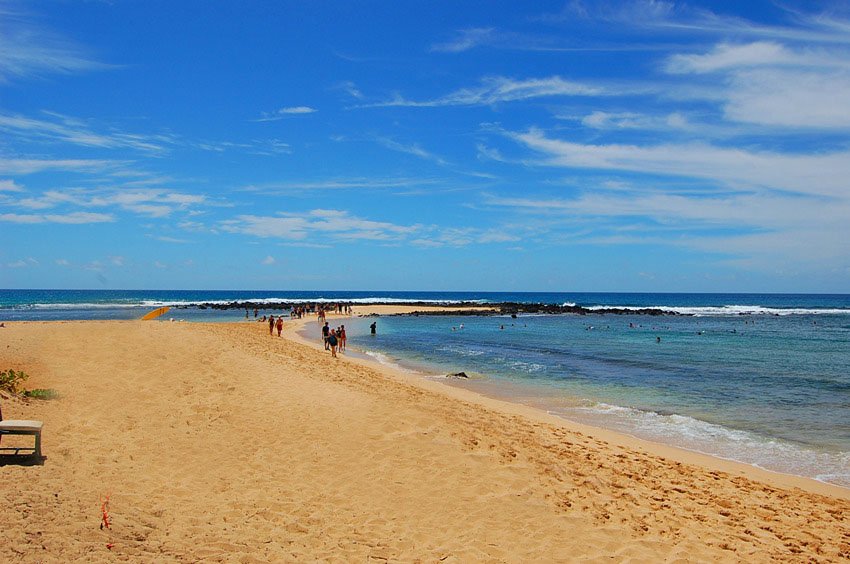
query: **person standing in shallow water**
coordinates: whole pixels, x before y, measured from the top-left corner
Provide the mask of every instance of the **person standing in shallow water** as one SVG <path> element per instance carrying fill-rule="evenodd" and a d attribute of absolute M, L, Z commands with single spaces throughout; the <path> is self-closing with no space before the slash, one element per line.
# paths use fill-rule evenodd
<path fill-rule="evenodd" d="M 337 358 L 337 350 L 338 340 L 336 336 L 335 331 L 330 331 L 327 341 L 330 348 L 332 357 Z"/>
<path fill-rule="evenodd" d="M 370 331 L 372 335 L 375 335 L 376 333 L 376 327 L 377 323 L 375 322 L 373 322 L 370 326 Z"/>

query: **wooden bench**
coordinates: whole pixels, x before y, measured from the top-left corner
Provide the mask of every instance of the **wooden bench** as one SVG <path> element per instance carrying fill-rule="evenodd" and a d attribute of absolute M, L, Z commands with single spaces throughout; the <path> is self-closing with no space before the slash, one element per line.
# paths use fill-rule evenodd
<path fill-rule="evenodd" d="M 21 450 L 30 450 L 33 452 L 26 454 L 29 456 L 41 457 L 41 435 L 43 422 L 32 420 L 2 420 L 2 411 L 0 408 L 0 439 L 6 435 L 31 435 L 35 437 L 34 447 L 12 447 L 0 448 L 0 452 L 13 451 L 15 455 L 19 455 Z"/>

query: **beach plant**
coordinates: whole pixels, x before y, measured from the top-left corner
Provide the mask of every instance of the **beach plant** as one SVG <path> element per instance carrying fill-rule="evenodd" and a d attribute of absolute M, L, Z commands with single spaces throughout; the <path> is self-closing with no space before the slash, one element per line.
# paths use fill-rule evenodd
<path fill-rule="evenodd" d="M 28 398 L 44 400 L 53 400 L 59 398 L 59 394 L 58 390 L 52 389 L 33 389 L 31 390 L 24 390 L 22 393 L 23 396 Z"/>
<path fill-rule="evenodd" d="M 11 369 L 3 371 L 0 371 L 0 389 L 8 391 L 14 394 L 18 394 L 21 384 L 30 377 L 22 371 L 17 371 Z"/>

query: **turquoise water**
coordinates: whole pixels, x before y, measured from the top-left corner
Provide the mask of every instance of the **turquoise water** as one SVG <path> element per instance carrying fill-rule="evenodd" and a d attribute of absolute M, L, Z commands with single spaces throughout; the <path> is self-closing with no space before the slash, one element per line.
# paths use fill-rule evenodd
<path fill-rule="evenodd" d="M 696 317 L 594 316 L 531 316 L 487 318 L 453 317 L 379 317 L 377 336 L 368 334 L 368 326 L 375 318 L 353 319 L 346 324 L 352 346 L 382 361 L 397 363 L 425 374 L 441 375 L 463 371 L 473 378 L 458 385 L 539 407 L 567 418 L 773 470 L 810 477 L 850 488 L 850 317 L 846 314 L 720 315 Z"/>
<path fill-rule="evenodd" d="M 373 318 L 346 320 L 351 345 L 382 361 L 397 363 L 429 376 L 464 371 L 474 377 L 459 384 L 485 393 L 533 405 L 567 418 L 714 455 L 850 487 L 850 295 L 415 292 L 291 291 L 218 291 L 0 290 L 0 321 L 72 319 L 136 319 L 148 310 L 164 305 L 174 306 L 166 317 L 191 321 L 245 321 L 244 310 L 202 309 L 198 304 L 250 301 L 267 304 L 260 314 L 281 313 L 281 303 L 304 301 L 353 302 L 514 302 L 572 303 L 587 307 L 656 307 L 690 315 L 661 317 L 600 315 L 493 317 L 379 317 L 377 336 L 367 334 Z"/>

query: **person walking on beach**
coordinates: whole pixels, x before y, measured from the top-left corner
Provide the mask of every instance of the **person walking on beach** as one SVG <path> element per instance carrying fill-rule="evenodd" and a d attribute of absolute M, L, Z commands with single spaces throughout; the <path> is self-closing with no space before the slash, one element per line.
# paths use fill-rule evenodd
<path fill-rule="evenodd" d="M 278 337 L 282 336 L 281 335 L 282 330 L 283 326 L 283 316 L 281 315 L 279 316 L 278 316 L 276 324 Z"/>
<path fill-rule="evenodd" d="M 325 350 L 328 350 L 329 346 L 328 342 L 330 330 L 328 323 L 329 322 L 325 322 L 324 326 L 322 328 L 322 333 Z"/>
<path fill-rule="evenodd" d="M 332 330 L 328 336 L 328 344 L 331 349 L 331 356 L 337 359 L 336 353 L 337 337 Z"/>
<path fill-rule="evenodd" d="M 335 331 L 330 331 L 327 341 L 330 348 L 332 357 L 337 358 L 337 350 L 338 340 L 336 336 Z"/>
<path fill-rule="evenodd" d="M 273 336 L 273 332 L 275 324 L 275 318 L 273 314 L 269 316 L 269 332 L 270 336 Z"/>

